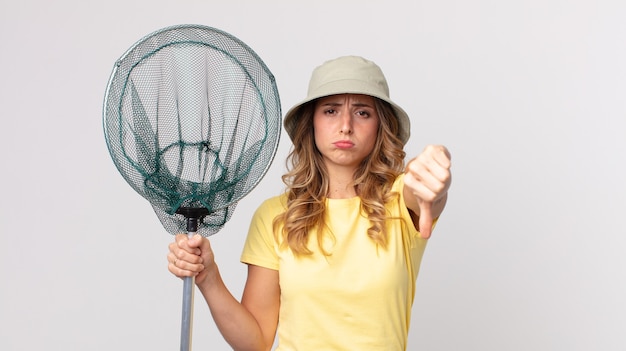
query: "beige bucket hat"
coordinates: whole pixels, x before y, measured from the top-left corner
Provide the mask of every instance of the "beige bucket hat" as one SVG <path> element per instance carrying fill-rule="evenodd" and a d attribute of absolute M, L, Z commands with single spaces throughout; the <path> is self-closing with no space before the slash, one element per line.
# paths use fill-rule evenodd
<path fill-rule="evenodd" d="M 299 114 L 299 109 L 306 103 L 318 98 L 338 94 L 362 94 L 372 96 L 387 102 L 392 106 L 399 121 L 399 137 L 405 145 L 410 135 L 410 120 L 407 113 L 390 99 L 387 81 L 380 67 L 373 62 L 359 56 L 344 56 L 326 62 L 314 69 L 309 84 L 307 97 L 289 110 L 285 115 L 284 126 L 293 142 L 293 134 Z"/>

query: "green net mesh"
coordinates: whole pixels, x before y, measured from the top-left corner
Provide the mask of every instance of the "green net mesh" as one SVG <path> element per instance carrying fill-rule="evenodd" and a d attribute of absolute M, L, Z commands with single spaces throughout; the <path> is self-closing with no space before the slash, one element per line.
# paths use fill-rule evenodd
<path fill-rule="evenodd" d="M 108 148 L 116 167 L 131 187 L 149 201 L 166 230 L 172 234 L 185 232 L 189 210 L 200 217 L 198 233 L 207 236 L 216 233 L 229 219 L 238 201 L 255 187 L 269 168 L 278 146 L 281 124 L 280 101 L 274 77 L 264 63 L 248 46 L 227 33 L 210 27 L 181 25 L 166 28 L 144 37 L 126 52 L 115 64 L 105 96 L 103 125 Z"/>

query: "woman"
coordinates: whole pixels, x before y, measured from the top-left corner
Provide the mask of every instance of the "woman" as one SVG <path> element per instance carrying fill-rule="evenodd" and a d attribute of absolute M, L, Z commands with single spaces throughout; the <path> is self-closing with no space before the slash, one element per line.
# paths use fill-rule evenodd
<path fill-rule="evenodd" d="M 444 147 L 431 145 L 405 166 L 403 147 L 409 137 L 410 123 L 407 114 L 390 99 L 384 74 L 376 64 L 360 57 L 348 56 L 329 61 L 314 69 L 306 99 L 289 110 L 284 119 L 285 128 L 294 145 L 288 158 L 289 168 L 283 179 L 287 187 L 285 194 L 265 200 L 253 217 L 241 260 L 248 265 L 248 275 L 241 302 L 234 298 L 223 283 L 208 239 L 199 236 L 189 239 L 184 235 L 177 235 L 168 255 L 169 271 L 179 277 L 192 276 L 208 304 L 216 324 L 228 343 L 236 350 L 270 350 L 277 333 L 279 350 L 405 350 L 416 280 L 424 249 L 434 223 L 444 209 L 451 180 L 449 151 Z"/>

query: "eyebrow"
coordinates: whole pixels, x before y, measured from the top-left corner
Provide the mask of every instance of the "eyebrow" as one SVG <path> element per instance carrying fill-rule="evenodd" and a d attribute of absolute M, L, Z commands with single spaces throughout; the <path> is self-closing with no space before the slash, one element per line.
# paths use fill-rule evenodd
<path fill-rule="evenodd" d="M 339 102 L 329 101 L 331 102 L 326 102 L 319 105 L 321 106 L 341 106 L 344 104 Z M 361 102 L 357 102 L 350 105 L 352 106 L 373 108 L 373 106 L 367 103 Z"/>

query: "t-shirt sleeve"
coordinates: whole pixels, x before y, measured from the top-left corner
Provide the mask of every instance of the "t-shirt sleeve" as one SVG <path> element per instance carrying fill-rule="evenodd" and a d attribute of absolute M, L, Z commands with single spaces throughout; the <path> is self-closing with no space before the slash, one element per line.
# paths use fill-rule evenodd
<path fill-rule="evenodd" d="M 278 270 L 279 266 L 279 261 L 277 251 L 278 247 L 275 238 L 273 230 L 273 223 L 274 217 L 280 213 L 281 203 L 278 197 L 267 200 L 261 204 L 254 214 L 251 221 L 248 233 L 240 260 L 243 263 L 255 265 L 271 269 Z"/>

